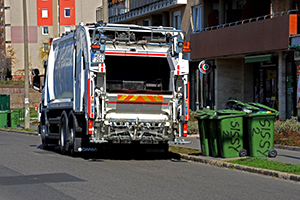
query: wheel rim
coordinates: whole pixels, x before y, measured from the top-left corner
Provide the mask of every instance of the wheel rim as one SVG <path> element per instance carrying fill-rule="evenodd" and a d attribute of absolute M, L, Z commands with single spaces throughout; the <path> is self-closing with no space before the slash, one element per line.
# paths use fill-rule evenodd
<path fill-rule="evenodd" d="M 70 136 L 69 137 L 71 138 L 69 138 L 71 146 L 72 145 L 74 144 L 74 128 L 71 128 L 70 131 Z"/>
<path fill-rule="evenodd" d="M 60 141 L 61 149 L 64 150 L 65 142 L 64 128 L 64 124 L 62 121 L 62 125 L 60 133 Z"/>

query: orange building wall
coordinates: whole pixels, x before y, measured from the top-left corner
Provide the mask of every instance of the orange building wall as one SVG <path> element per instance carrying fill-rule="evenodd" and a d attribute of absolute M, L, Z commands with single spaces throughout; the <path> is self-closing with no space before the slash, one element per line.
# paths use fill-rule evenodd
<path fill-rule="evenodd" d="M 59 0 L 59 9 L 60 21 L 60 25 L 64 26 L 75 25 L 75 0 Z M 64 14 L 65 8 L 70 8 L 70 17 L 65 17 L 65 12 Z"/>
<path fill-rule="evenodd" d="M 53 11 L 52 0 L 37 0 L 37 25 L 40 26 L 52 26 L 53 24 Z M 42 9 L 48 9 L 48 17 L 46 18 L 42 18 Z"/>

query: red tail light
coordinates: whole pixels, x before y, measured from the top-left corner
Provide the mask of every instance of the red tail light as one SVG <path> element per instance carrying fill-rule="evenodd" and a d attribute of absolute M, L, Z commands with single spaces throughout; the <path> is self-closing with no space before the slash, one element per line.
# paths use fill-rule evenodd
<path fill-rule="evenodd" d="M 93 134 L 93 120 L 89 119 L 88 122 L 88 134 L 91 135 Z"/>
<path fill-rule="evenodd" d="M 190 42 L 188 41 L 184 41 L 183 48 L 183 52 L 191 52 L 190 46 Z"/>

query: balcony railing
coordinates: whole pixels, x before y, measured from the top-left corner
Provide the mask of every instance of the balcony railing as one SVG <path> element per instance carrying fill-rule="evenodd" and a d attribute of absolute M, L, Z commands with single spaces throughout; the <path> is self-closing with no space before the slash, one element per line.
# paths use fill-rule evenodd
<path fill-rule="evenodd" d="M 280 16 L 292 14 L 298 14 L 299 12 L 299 10 L 288 10 L 290 11 L 285 11 L 277 13 L 261 16 L 253 18 L 242 20 L 234 22 L 223 24 L 215 26 L 213 26 L 201 29 L 194 32 L 193 33 L 205 32 L 208 31 L 223 28 L 240 25 L 240 24 L 244 24 L 258 21 L 276 17 L 276 16 Z"/>
<path fill-rule="evenodd" d="M 236 22 L 225 25 L 221 25 L 207 28 L 200 32 L 196 33 L 190 35 L 191 47 L 192 50 L 191 55 L 191 59 L 195 60 L 208 59 L 231 56 L 250 55 L 260 53 L 266 53 L 280 51 L 289 49 L 291 36 L 296 35 L 300 33 L 298 10 L 291 10 L 283 12 L 250 19 L 242 21 L 239 23 Z"/>
<path fill-rule="evenodd" d="M 109 14 L 109 22 L 112 23 L 118 22 L 126 20 L 146 14 L 159 10 L 173 6 L 177 4 L 182 4 L 186 3 L 186 0 L 159 0 L 139 0 L 135 1 L 130 1 L 129 8 L 126 8 L 125 5 L 120 9 L 123 9 L 119 11 L 115 10 L 113 12 L 113 10 L 115 6 L 117 10 L 119 5 L 115 4 L 110 4 L 108 8 L 112 10 Z M 122 11 L 125 10 L 124 12 Z"/>

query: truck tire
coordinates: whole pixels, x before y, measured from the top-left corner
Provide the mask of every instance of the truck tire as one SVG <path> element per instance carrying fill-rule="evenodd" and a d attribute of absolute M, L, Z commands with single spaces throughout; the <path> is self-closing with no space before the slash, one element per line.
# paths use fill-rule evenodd
<path fill-rule="evenodd" d="M 78 147 L 80 147 L 81 142 L 78 143 L 78 141 L 81 141 L 81 138 L 78 138 L 78 136 L 80 133 L 81 132 L 77 132 L 78 124 L 76 116 L 73 112 L 72 110 L 69 114 L 69 119 L 68 117 L 69 122 L 68 127 L 68 148 L 70 149 L 68 149 L 71 156 L 76 157 L 78 153 Z"/>
<path fill-rule="evenodd" d="M 47 141 L 46 143 L 46 139 L 42 139 L 42 148 L 45 150 L 49 150 L 49 147 Z"/>
<path fill-rule="evenodd" d="M 48 127 L 44 124 L 43 124 L 39 127 L 41 127 L 40 130 L 41 134 L 40 132 L 42 144 L 42 149 L 46 150 L 50 150 L 54 149 L 54 148 L 57 143 L 57 142 L 53 140 L 47 139 L 46 135 L 48 135 Z"/>
<path fill-rule="evenodd" d="M 64 117 L 62 117 L 60 123 L 59 129 L 60 137 L 60 148 L 61 154 L 65 155 L 67 151 L 66 146 L 66 131 L 67 127 L 66 122 L 66 118 Z"/>

